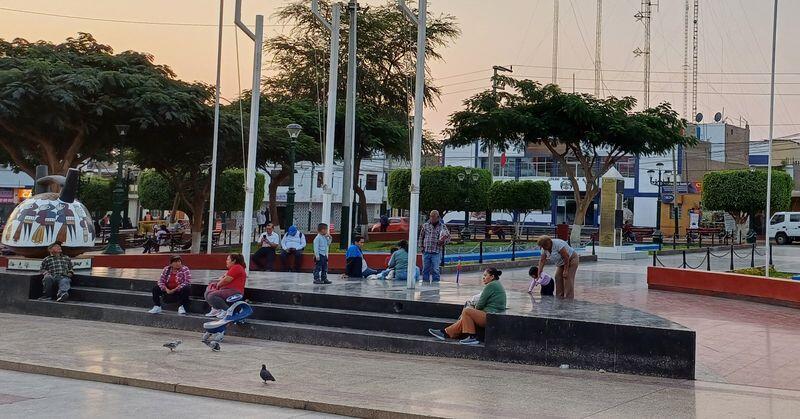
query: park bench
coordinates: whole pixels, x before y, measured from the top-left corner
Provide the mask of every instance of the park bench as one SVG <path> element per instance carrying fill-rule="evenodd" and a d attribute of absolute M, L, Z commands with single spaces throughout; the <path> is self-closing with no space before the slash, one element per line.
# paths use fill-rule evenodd
<path fill-rule="evenodd" d="M 686 228 L 686 236 L 687 243 L 692 243 L 696 240 L 702 242 L 704 237 L 711 239 L 712 245 L 718 238 L 720 242 L 726 239 L 723 228 L 718 227 L 701 227 L 697 228 Z"/>
<path fill-rule="evenodd" d="M 655 230 L 654 228 L 650 227 L 631 227 L 630 230 L 635 236 L 637 243 L 642 243 L 644 238 L 648 237 L 652 239 L 652 236 Z"/>

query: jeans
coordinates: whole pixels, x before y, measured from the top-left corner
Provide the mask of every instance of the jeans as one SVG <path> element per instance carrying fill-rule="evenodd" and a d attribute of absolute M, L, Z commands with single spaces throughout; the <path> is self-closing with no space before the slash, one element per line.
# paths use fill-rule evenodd
<path fill-rule="evenodd" d="M 256 251 L 251 258 L 251 262 L 255 265 L 260 269 L 273 270 L 274 262 L 276 254 L 275 248 L 271 247 L 262 247 Z"/>
<path fill-rule="evenodd" d="M 328 257 L 324 255 L 319 255 L 319 259 L 315 261 L 315 266 L 313 274 L 314 282 L 326 281 L 327 279 L 328 261 Z"/>
<path fill-rule="evenodd" d="M 423 259 L 422 280 L 427 281 L 440 282 L 440 273 L 441 253 L 435 252 L 423 252 Z"/>
<path fill-rule="evenodd" d="M 284 267 L 287 271 L 292 272 L 300 272 L 301 265 L 302 261 L 302 250 L 291 249 L 281 251 L 281 259 Z M 290 262 L 290 259 L 293 259 L 293 262 Z"/>
<path fill-rule="evenodd" d="M 63 294 L 67 294 L 70 289 L 71 280 L 70 277 L 66 276 L 55 277 L 48 274 L 43 276 L 43 296 L 46 297 L 55 298 L 59 297 Z M 57 285 L 57 293 L 53 293 L 56 287 Z"/>
<path fill-rule="evenodd" d="M 366 278 L 367 277 L 371 275 L 378 274 L 381 272 L 379 271 L 368 267 L 362 271 L 362 277 Z"/>
<path fill-rule="evenodd" d="M 229 288 L 218 290 L 206 290 L 205 294 L 205 298 L 207 302 L 212 308 L 216 309 L 227 310 L 229 307 L 226 301 L 227 298 L 231 296 L 236 294 L 240 294 L 241 292 L 235 289 Z"/>
<path fill-rule="evenodd" d="M 157 285 L 155 285 L 152 291 L 153 302 L 155 306 L 161 306 L 162 296 L 164 302 L 174 302 L 176 299 L 185 310 L 189 308 L 190 287 L 186 286 L 171 294 L 168 294 Z"/>
<path fill-rule="evenodd" d="M 395 270 L 394 282 L 395 281 L 407 281 L 407 270 Z M 415 273 L 414 278 L 416 282 L 419 279 L 420 273 L 419 267 L 415 267 Z"/>

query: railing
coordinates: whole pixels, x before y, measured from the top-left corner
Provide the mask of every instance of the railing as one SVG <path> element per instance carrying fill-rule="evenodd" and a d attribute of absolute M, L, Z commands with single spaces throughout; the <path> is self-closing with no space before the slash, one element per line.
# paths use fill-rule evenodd
<path fill-rule="evenodd" d="M 720 254 L 714 252 L 711 247 L 706 247 L 703 259 L 695 266 L 687 262 L 687 250 L 683 249 L 680 254 L 682 259 L 680 264 L 675 268 L 686 269 L 701 269 L 705 264 L 705 270 L 711 271 L 711 264 L 712 258 L 729 260 L 729 271 L 735 270 L 735 259 L 744 260 L 749 258 L 750 262 L 749 264 L 751 268 L 755 267 L 755 255 L 762 256 L 766 254 L 758 251 L 756 244 L 754 243 L 750 245 L 749 252 L 745 249 L 739 248 L 738 250 L 745 250 L 744 254 L 737 251 L 736 245 L 731 244 L 729 248 L 724 252 Z M 673 267 L 671 266 L 666 266 L 659 256 L 660 252 L 654 251 L 652 254 L 652 266 L 657 267 Z M 769 247 L 769 264 L 773 265 L 772 246 Z M 662 254 L 661 256 L 668 256 Z"/>

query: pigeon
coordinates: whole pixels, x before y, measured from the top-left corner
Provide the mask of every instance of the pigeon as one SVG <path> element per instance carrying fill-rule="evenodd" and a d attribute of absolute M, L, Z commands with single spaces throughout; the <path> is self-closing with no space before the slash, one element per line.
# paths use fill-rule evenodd
<path fill-rule="evenodd" d="M 212 349 L 212 351 L 220 351 L 221 347 L 218 341 L 205 341 L 204 343 Z"/>
<path fill-rule="evenodd" d="M 171 353 L 173 351 L 182 343 L 181 340 L 176 340 L 164 344 L 163 346 L 170 349 Z"/>
<path fill-rule="evenodd" d="M 265 385 L 268 381 L 276 381 L 272 374 L 267 370 L 265 364 L 262 364 L 262 368 L 260 372 L 260 378 L 264 381 Z"/>

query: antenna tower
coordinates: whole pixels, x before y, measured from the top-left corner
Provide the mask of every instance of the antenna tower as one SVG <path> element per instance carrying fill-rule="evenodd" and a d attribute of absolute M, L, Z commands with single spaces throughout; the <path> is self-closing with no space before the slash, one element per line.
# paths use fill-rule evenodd
<path fill-rule="evenodd" d="M 594 94 L 597 98 L 601 96 L 602 71 L 601 62 L 602 16 L 602 0 L 597 0 L 596 27 L 595 75 L 595 89 Z"/>
<path fill-rule="evenodd" d="M 558 72 L 558 35 L 559 13 L 559 0 L 554 0 L 554 7 L 553 30 L 553 45 L 552 68 L 552 84 L 557 84 Z"/>
<path fill-rule="evenodd" d="M 642 9 L 634 15 L 635 19 L 644 23 L 645 31 L 645 42 L 644 49 L 638 48 L 633 52 L 637 56 L 644 56 L 644 86 L 643 99 L 644 108 L 649 108 L 650 90 L 650 59 L 651 51 L 650 47 L 651 41 L 651 25 L 652 7 L 654 4 L 653 0 L 642 0 Z"/>
<path fill-rule="evenodd" d="M 692 50 L 692 115 L 697 114 L 697 99 L 698 91 L 697 87 L 698 83 L 698 41 L 699 27 L 698 23 L 699 19 L 699 0 L 694 0 L 693 11 L 693 27 Z"/>

